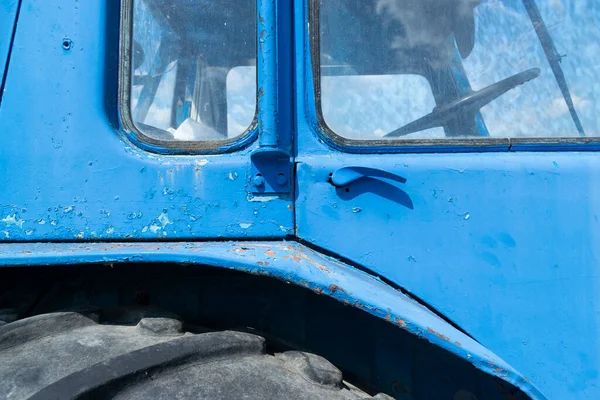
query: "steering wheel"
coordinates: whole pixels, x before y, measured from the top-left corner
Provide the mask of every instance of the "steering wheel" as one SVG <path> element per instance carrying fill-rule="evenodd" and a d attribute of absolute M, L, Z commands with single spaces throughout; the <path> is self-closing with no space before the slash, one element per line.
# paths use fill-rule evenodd
<path fill-rule="evenodd" d="M 385 135 L 384 137 L 397 137 L 436 127 L 441 127 L 456 119 L 459 116 L 474 116 L 481 108 L 510 90 L 531 80 L 537 78 L 540 74 L 540 68 L 533 68 L 514 75 L 484 88 L 478 91 L 468 93 L 462 97 L 449 103 L 436 106 L 431 113 Z"/>

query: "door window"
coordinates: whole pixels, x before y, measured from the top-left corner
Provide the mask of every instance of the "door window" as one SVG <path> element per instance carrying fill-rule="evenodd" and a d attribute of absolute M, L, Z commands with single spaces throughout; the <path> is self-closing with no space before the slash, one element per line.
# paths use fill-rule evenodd
<path fill-rule="evenodd" d="M 256 101 L 256 1 L 250 0 L 132 0 L 131 5 L 131 41 L 129 49 L 125 50 L 130 58 L 127 100 L 122 107 L 122 113 L 128 117 L 131 126 L 143 141 L 154 142 L 198 142 L 197 147 L 202 147 L 202 141 L 224 141 L 239 138 L 255 127 Z"/>
<path fill-rule="evenodd" d="M 600 42 L 600 2 L 592 0 L 429 0 L 413 1 L 385 0 L 311 0 L 311 31 L 317 110 L 323 128 L 333 137 L 365 141 L 386 139 L 511 138 L 562 138 L 600 135 Z"/>

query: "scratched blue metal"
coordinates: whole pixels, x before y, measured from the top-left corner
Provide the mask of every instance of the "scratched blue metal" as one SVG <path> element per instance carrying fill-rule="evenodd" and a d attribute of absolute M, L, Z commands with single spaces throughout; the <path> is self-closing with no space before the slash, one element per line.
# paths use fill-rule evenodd
<path fill-rule="evenodd" d="M 62 243 L 14 244 L 0 244 L 0 265 L 21 266 L 38 265 L 137 262 L 172 262 L 205 265 L 238 270 L 279 279 L 299 285 L 362 309 L 432 343 L 462 358 L 487 373 L 502 379 L 520 388 L 533 399 L 545 398 L 529 381 L 501 359 L 471 338 L 457 330 L 423 306 L 372 276 L 330 257 L 325 256 L 302 245 L 290 242 L 219 242 L 189 243 L 105 243 L 73 244 Z"/>
<path fill-rule="evenodd" d="M 533 150 L 537 152 L 509 152 L 493 153 L 481 151 L 503 149 L 500 145 L 494 148 L 469 147 L 458 149 L 442 145 L 420 151 L 438 154 L 413 154 L 414 148 L 389 148 L 384 151 L 406 154 L 373 155 L 378 150 L 365 146 L 345 150 L 328 139 L 317 123 L 306 21 L 307 11 L 303 2 L 296 2 L 296 47 L 306 50 L 295 57 L 298 71 L 297 92 L 297 128 L 298 135 L 296 225 L 299 238 L 333 254 L 337 254 L 393 282 L 432 306 L 524 374 L 545 393 L 556 399 L 595 399 L 600 397 L 600 368 L 597 308 L 597 278 L 600 205 L 600 162 L 596 154 L 572 152 L 578 149 L 598 150 L 588 144 L 564 144 L 550 140 L 545 144 L 528 144 L 524 139 L 511 150 Z M 364 177 L 344 187 L 336 188 L 328 181 L 342 167 L 364 167 L 375 168 L 408 179 L 405 184 L 378 177 Z"/>
<path fill-rule="evenodd" d="M 293 232 L 292 197 L 287 194 L 262 196 L 250 194 L 250 153 L 259 146 L 256 142 L 235 153 L 199 156 L 156 155 L 140 149 L 118 127 L 116 102 L 117 78 L 118 50 L 119 2 L 79 2 L 57 8 L 56 2 L 23 0 L 3 99 L 0 109 L 0 129 L 3 133 L 0 145 L 0 193 L 0 241 L 19 241 L 110 239 L 239 238 L 258 237 L 281 238 Z M 270 62 L 258 66 L 259 74 L 269 75 L 277 67 Z M 274 49 L 275 35 L 270 35 L 261 39 L 262 46 Z M 69 51 L 62 49 L 63 38 L 69 38 L 73 45 Z M 273 88 L 265 88 L 262 99 L 274 97 Z M 262 11 L 275 6 L 272 1 L 260 2 Z M 287 138 L 281 144 L 288 146 L 291 139 Z M 290 124 L 289 118 L 279 123 Z"/>
<path fill-rule="evenodd" d="M 20 0 L 5 0 L 0 5 L 0 82 L 0 102 L 1 102 L 4 86 L 4 82 L 7 65 L 9 60 L 10 46 L 12 41 L 15 23 L 17 19 Z"/>

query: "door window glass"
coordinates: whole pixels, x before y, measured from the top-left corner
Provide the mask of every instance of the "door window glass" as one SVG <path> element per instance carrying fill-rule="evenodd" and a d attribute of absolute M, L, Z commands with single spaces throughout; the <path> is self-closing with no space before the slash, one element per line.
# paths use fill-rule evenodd
<path fill-rule="evenodd" d="M 357 140 L 496 137 L 501 138 L 600 136 L 600 37 L 600 0 L 313 0 L 311 13 L 313 20 L 310 25 L 314 58 L 318 111 L 330 134 Z"/>
<path fill-rule="evenodd" d="M 131 52 L 130 116 L 135 128 L 146 137 L 156 140 L 182 141 L 228 140 L 238 137 L 252 128 L 256 109 L 256 0 L 133 0 L 133 30 Z"/>

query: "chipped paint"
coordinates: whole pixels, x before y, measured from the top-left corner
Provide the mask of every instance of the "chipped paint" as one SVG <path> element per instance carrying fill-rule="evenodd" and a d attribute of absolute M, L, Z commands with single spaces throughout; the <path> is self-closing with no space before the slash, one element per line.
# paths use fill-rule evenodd
<path fill-rule="evenodd" d="M 195 161 L 195 172 L 200 172 L 202 167 L 208 164 L 210 162 L 206 159 L 201 159 L 203 160 L 199 160 Z"/>
<path fill-rule="evenodd" d="M 274 195 L 253 195 L 249 193 L 246 199 L 250 202 L 258 202 L 263 203 L 270 202 L 276 200 L 280 198 L 280 196 Z"/>
<path fill-rule="evenodd" d="M 13 214 L 7 216 L 0 220 L 0 221 L 5 223 L 7 227 L 13 226 L 13 225 L 18 227 L 19 229 L 23 229 L 23 225 L 25 221 L 25 220 L 20 219 L 18 215 L 17 214 Z"/>
<path fill-rule="evenodd" d="M 331 284 L 329 287 L 329 291 L 332 293 L 336 293 L 338 290 L 347 295 L 348 293 L 342 288 L 334 284 Z"/>
<path fill-rule="evenodd" d="M 169 219 L 167 210 L 164 210 L 157 218 L 160 223 L 162 228 L 164 229 L 167 225 L 172 224 L 172 223 Z"/>
<path fill-rule="evenodd" d="M 431 328 L 428 327 L 427 330 L 430 334 L 431 333 L 435 335 L 442 340 L 450 342 L 450 338 L 441 333 L 437 332 Z"/>

